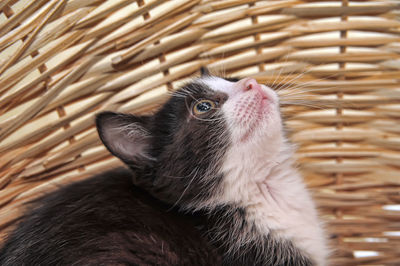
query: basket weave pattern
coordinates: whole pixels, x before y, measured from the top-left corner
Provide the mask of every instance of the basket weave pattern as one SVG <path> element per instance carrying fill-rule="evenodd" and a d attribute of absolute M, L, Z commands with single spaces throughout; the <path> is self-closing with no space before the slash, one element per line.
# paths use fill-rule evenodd
<path fill-rule="evenodd" d="M 177 1 L 145 0 L 130 1 L 126 0 L 2 0 L 0 7 L 0 239 L 21 214 L 21 204 L 62 184 L 85 178 L 100 171 L 121 165 L 101 144 L 96 133 L 93 119 L 96 112 L 106 110 L 136 113 L 151 112 L 168 98 L 168 92 L 175 90 L 188 78 L 196 74 L 201 66 L 207 66 L 213 73 L 231 76 L 251 76 L 279 91 L 285 104 L 282 109 L 291 140 L 298 145 L 299 166 L 321 210 L 334 251 L 331 265 L 400 265 L 400 212 L 389 207 L 400 202 L 400 2 L 387 0 L 363 1 L 321 1 L 289 0 L 285 1 L 225 0 L 220 1 L 182 0 Z M 355 256 L 353 251 L 376 251 L 369 257 Z"/>

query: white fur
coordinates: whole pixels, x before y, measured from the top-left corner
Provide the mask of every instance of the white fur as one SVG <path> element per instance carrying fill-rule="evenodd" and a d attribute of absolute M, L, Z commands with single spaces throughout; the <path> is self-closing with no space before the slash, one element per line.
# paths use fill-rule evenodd
<path fill-rule="evenodd" d="M 304 251 L 319 265 L 324 265 L 328 253 L 323 233 L 314 204 L 303 182 L 302 178 L 294 166 L 293 156 L 294 148 L 287 141 L 283 134 L 277 95 L 270 89 L 264 86 L 261 87 L 268 96 L 268 106 L 259 114 L 254 109 L 250 109 L 254 114 L 243 115 L 238 109 L 242 107 L 245 98 L 252 99 L 252 92 L 244 92 L 236 83 L 215 77 L 207 77 L 200 80 L 216 91 L 221 91 L 227 93 L 229 98 L 223 106 L 222 110 L 227 121 L 232 140 L 232 144 L 225 155 L 221 171 L 224 173 L 224 193 L 218 200 L 222 203 L 234 203 L 246 208 L 248 214 L 247 219 L 254 222 L 259 230 L 265 234 L 272 232 L 279 239 L 287 239 L 292 241 L 294 245 Z M 244 142 L 241 138 L 249 129 L 254 132 Z M 249 126 L 253 121 L 258 121 L 255 128 Z"/>

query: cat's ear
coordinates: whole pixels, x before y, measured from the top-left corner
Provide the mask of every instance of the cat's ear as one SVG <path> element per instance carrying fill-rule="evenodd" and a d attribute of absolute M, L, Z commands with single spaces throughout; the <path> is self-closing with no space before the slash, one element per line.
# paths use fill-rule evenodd
<path fill-rule="evenodd" d="M 201 77 L 208 76 L 210 76 L 211 75 L 208 69 L 209 68 L 207 68 L 203 66 L 200 68 Z"/>
<path fill-rule="evenodd" d="M 108 112 L 102 112 L 96 116 L 96 126 L 101 140 L 108 150 L 114 155 L 130 166 L 136 166 L 140 167 L 139 164 L 151 159 L 147 153 L 150 143 L 151 135 L 147 128 L 148 127 L 149 117 L 139 117 L 127 114 Z"/>

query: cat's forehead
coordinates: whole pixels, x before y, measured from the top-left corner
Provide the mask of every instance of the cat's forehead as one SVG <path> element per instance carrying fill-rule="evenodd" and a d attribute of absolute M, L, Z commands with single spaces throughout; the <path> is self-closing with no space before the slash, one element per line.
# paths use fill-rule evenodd
<path fill-rule="evenodd" d="M 199 95 L 203 94 L 207 95 L 218 94 L 228 94 L 230 90 L 231 92 L 233 85 L 239 80 L 235 78 L 222 78 L 214 76 L 205 76 L 194 79 L 181 88 L 178 92 L 180 91 L 186 93 Z"/>
<path fill-rule="evenodd" d="M 215 92 L 222 92 L 228 94 L 231 90 L 235 82 L 232 81 L 235 79 L 230 80 L 218 77 L 212 76 L 205 76 L 196 80 L 195 82 L 204 86 L 205 87 L 207 87 L 210 91 Z"/>

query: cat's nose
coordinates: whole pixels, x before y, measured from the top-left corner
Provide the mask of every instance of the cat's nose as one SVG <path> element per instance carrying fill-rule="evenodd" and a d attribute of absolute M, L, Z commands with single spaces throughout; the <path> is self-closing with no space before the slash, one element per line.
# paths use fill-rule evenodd
<path fill-rule="evenodd" d="M 262 85 L 261 85 L 253 78 L 246 78 L 246 79 L 239 80 L 237 84 L 239 88 L 239 90 L 245 92 L 254 90 L 255 91 L 263 98 L 268 98 L 266 92 L 262 89 Z"/>
<path fill-rule="evenodd" d="M 251 78 L 244 80 L 243 88 L 245 91 L 250 90 L 256 90 L 260 91 L 261 89 L 261 85 L 257 83 L 257 81 L 255 79 Z"/>

